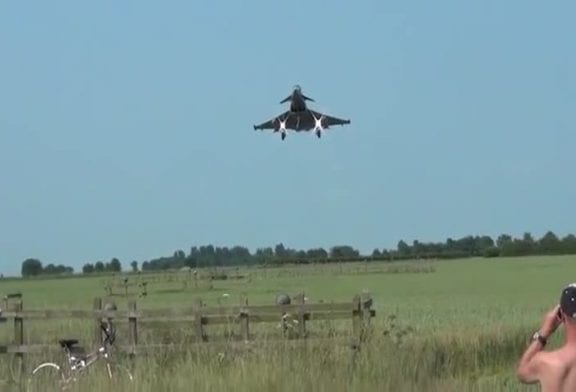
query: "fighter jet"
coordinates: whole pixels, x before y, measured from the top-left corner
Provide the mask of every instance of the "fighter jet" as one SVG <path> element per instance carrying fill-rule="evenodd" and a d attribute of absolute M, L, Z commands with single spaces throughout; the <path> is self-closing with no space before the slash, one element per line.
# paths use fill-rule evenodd
<path fill-rule="evenodd" d="M 339 125 L 350 124 L 350 120 L 337 118 L 312 110 L 307 107 L 306 101 L 316 102 L 313 99 L 303 94 L 299 85 L 295 85 L 291 94 L 281 101 L 280 104 L 290 102 L 289 110 L 259 125 L 254 125 L 254 130 L 258 130 L 273 129 L 274 133 L 281 132 L 281 139 L 284 140 L 289 129 L 297 132 L 313 130 L 319 139 L 323 131 L 334 125 Z"/>

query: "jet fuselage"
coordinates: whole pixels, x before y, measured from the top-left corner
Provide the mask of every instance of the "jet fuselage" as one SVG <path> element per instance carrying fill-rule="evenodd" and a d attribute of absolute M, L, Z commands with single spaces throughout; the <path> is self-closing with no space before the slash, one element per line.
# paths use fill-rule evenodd
<path fill-rule="evenodd" d="M 297 132 L 312 130 L 320 138 L 324 130 L 334 125 L 340 125 L 349 124 L 350 120 L 338 118 L 327 114 L 310 109 L 309 110 L 305 101 L 315 101 L 301 92 L 300 86 L 296 85 L 291 93 L 279 102 L 282 104 L 289 103 L 289 109 L 269 120 L 258 125 L 254 125 L 254 130 L 258 130 L 271 129 L 275 132 L 280 132 L 283 141 L 285 139 L 288 128 Z"/>
<path fill-rule="evenodd" d="M 299 91 L 300 90 L 295 89 L 292 94 L 292 96 L 290 106 L 290 110 L 293 112 L 302 112 L 307 110 L 307 106 L 304 99 Z"/>

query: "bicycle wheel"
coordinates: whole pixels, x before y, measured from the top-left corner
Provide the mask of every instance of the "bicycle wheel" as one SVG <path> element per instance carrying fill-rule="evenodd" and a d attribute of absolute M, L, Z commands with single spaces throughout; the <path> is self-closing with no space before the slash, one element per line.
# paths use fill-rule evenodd
<path fill-rule="evenodd" d="M 47 362 L 41 364 L 34 369 L 27 381 L 26 388 L 27 392 L 37 392 L 44 391 L 42 392 L 64 391 L 68 389 L 66 380 L 60 367 L 54 363 Z"/>
<path fill-rule="evenodd" d="M 108 392 L 125 392 L 132 391 L 134 387 L 134 377 L 130 370 L 125 366 L 115 362 L 109 362 L 102 360 L 96 362 L 83 372 L 83 376 L 79 377 L 78 383 L 82 386 L 82 390 L 102 390 Z"/>
<path fill-rule="evenodd" d="M 133 375 L 127 366 L 114 362 L 104 362 L 105 366 L 106 374 L 109 380 L 113 380 L 115 386 L 119 383 L 126 383 L 131 384 L 134 380 Z"/>

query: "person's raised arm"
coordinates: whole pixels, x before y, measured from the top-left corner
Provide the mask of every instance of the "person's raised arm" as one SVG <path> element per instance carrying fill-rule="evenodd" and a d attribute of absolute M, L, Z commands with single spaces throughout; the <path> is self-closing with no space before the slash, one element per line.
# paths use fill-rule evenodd
<path fill-rule="evenodd" d="M 560 323 L 560 320 L 558 316 L 559 305 L 557 305 L 545 315 L 541 328 L 534 334 L 531 342 L 525 351 L 521 358 L 517 368 L 517 377 L 521 382 L 529 384 L 537 382 L 539 380 L 543 364 L 542 363 L 542 350 L 545 346 L 549 337 L 553 334 Z"/>

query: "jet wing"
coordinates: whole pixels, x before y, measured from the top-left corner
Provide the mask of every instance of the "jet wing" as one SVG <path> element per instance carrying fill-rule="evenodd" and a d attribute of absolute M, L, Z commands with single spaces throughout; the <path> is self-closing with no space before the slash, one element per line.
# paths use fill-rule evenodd
<path fill-rule="evenodd" d="M 341 125 L 350 124 L 350 120 L 348 119 L 342 119 L 321 113 L 316 111 L 310 110 L 309 110 L 316 119 L 318 119 L 322 118 L 322 127 L 327 128 L 334 125 Z"/>
<path fill-rule="evenodd" d="M 284 121 L 288 116 L 289 118 L 290 113 L 291 112 L 287 111 L 269 120 L 258 125 L 254 125 L 254 130 L 259 130 L 272 129 L 276 130 L 280 128 L 280 121 Z M 286 125 L 288 129 L 288 120 L 286 124 Z"/>

